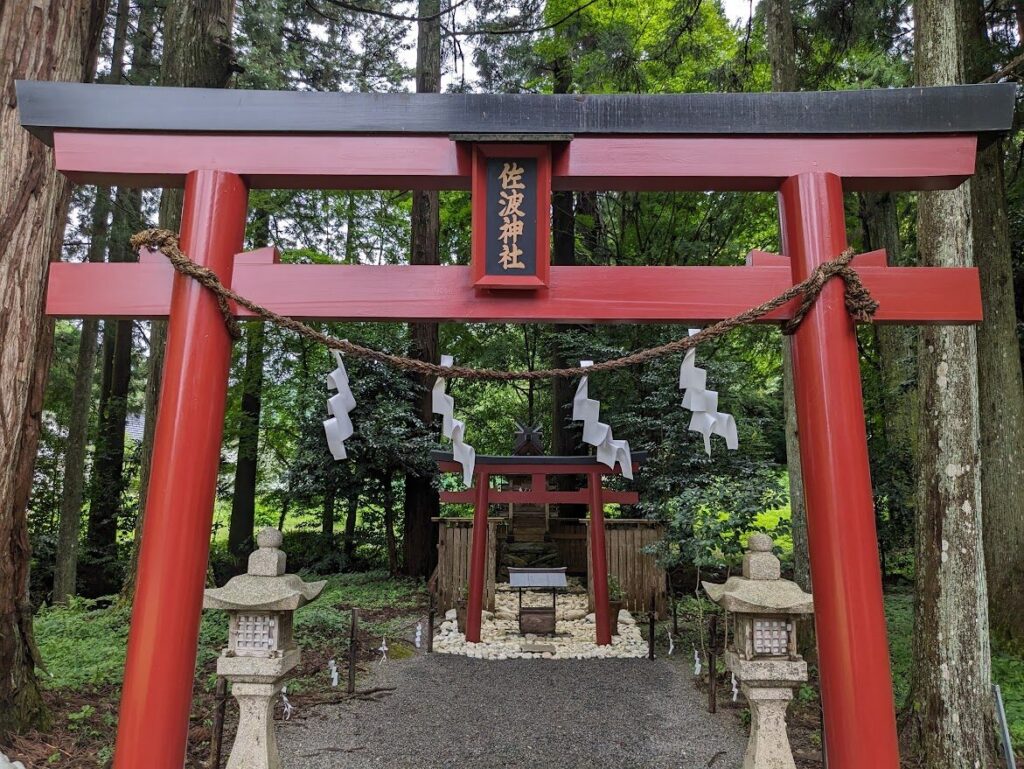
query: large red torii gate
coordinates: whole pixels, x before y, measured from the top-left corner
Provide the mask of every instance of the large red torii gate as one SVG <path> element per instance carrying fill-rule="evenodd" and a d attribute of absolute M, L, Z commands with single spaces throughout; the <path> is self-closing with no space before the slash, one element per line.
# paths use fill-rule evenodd
<path fill-rule="evenodd" d="M 1015 87 L 1007 85 L 823 93 L 631 96 L 331 94 L 225 91 L 20 82 L 17 93 L 23 126 L 54 147 L 57 169 L 77 183 L 185 187 L 181 249 L 240 293 L 280 313 L 303 318 L 552 322 L 705 322 L 729 316 L 776 295 L 846 248 L 843 190 L 952 189 L 972 174 L 978 140 L 1011 127 Z M 553 190 L 758 190 L 779 192 L 783 258 L 756 255 L 745 267 L 551 267 L 547 288 L 527 292 L 479 293 L 467 267 L 275 265 L 272 251 L 240 255 L 250 188 L 470 189 L 475 143 L 520 137 L 536 143 L 548 143 Z M 115 755 L 116 769 L 179 769 L 183 764 L 230 355 L 230 340 L 212 295 L 161 262 L 146 259 L 140 264 L 56 264 L 51 268 L 47 313 L 59 317 L 169 317 L 167 354 Z M 845 311 L 842 286 L 833 281 L 822 293 L 794 337 L 794 376 L 807 508 L 827 750 L 832 769 L 897 769 L 899 762 L 854 324 Z M 974 269 L 890 268 L 876 254 L 854 264 L 879 304 L 878 322 L 971 323 L 981 320 L 979 281 Z M 792 315 L 788 306 L 765 320 L 778 322 Z"/>

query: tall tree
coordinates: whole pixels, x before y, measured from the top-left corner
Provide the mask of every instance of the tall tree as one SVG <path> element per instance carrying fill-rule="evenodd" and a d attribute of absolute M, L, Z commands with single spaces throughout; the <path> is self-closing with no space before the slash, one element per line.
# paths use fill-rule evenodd
<path fill-rule="evenodd" d="M 240 407 L 237 427 L 238 443 L 228 542 L 236 573 L 242 573 L 249 553 L 253 548 L 258 468 L 259 435 L 264 364 L 265 330 L 263 322 L 251 322 L 245 332 L 245 360 L 241 383 Z M 270 219 L 268 210 L 258 208 L 253 210 L 253 246 L 260 247 L 268 245 Z"/>
<path fill-rule="evenodd" d="M 806 590 L 811 590 L 806 515 L 793 378 L 793 363 L 791 338 L 782 336 L 783 390 L 787 465 L 788 469 L 793 549 L 794 580 Z M 792 7 L 790 0 L 763 0 L 767 51 L 770 63 L 772 90 L 778 92 L 797 90 L 797 74 Z"/>
<path fill-rule="evenodd" d="M 116 591 L 120 584 L 121 567 L 118 550 L 118 530 L 127 480 L 124 473 L 125 431 L 130 387 L 134 329 L 134 321 L 106 319 L 103 324 L 103 353 L 101 386 L 96 443 L 91 484 L 85 556 L 90 564 L 82 582 L 85 593 L 91 596 L 105 595 Z M 119 186 L 115 195 L 107 259 L 113 263 L 136 261 L 138 256 L 129 248 L 130 235 L 143 225 L 141 190 Z M 151 72 L 156 9 L 152 2 L 144 2 L 138 6 L 138 18 L 131 39 L 132 50 L 130 76 L 136 84 L 148 84 Z M 116 61 L 111 64 L 117 80 L 121 79 L 121 62 Z"/>
<path fill-rule="evenodd" d="M 163 52 L 158 81 L 161 86 L 227 88 L 235 68 L 232 35 L 235 0 L 168 0 L 164 17 Z M 126 572 L 121 597 L 130 597 L 133 592 L 150 475 L 166 339 L 166 321 L 153 321 L 150 328 L 149 353 L 145 399 L 145 425 L 140 457 L 139 508 L 130 564 Z M 163 189 L 159 211 L 159 226 L 175 231 L 179 228 L 183 195 L 182 189 Z"/>
<path fill-rule="evenodd" d="M 915 363 L 918 333 L 913 327 L 880 324 L 874 327 L 877 350 L 879 377 L 878 399 L 876 403 L 877 427 L 869 431 L 873 481 L 879 514 L 878 526 L 883 574 L 888 573 L 888 553 L 894 548 L 907 549 L 912 543 L 915 484 L 915 450 L 918 413 Z M 859 210 L 863 231 L 864 250 L 885 249 L 890 265 L 908 266 L 913 258 L 913 252 L 906 253 L 901 243 L 896 196 L 889 192 L 864 192 L 859 195 Z"/>
<path fill-rule="evenodd" d="M 5 160 L 0 165 L 0 287 L 5 300 L 0 313 L 0 671 L 0 732 L 17 731 L 44 724 L 48 717 L 34 672 L 36 659 L 27 591 L 30 558 L 26 510 L 39 432 L 44 385 L 49 365 L 53 325 L 43 317 L 43 303 L 48 263 L 59 256 L 69 200 L 69 185 L 54 172 L 52 152 L 19 126 L 14 80 L 18 79 L 82 81 L 92 76 L 106 8 L 105 0 L 67 0 L 63 2 L 7 2 L 0 5 L 0 79 L 5 97 L 0 102 L 0 142 Z"/>
<path fill-rule="evenodd" d="M 62 492 L 52 600 L 53 604 L 64 604 L 76 591 L 78 555 L 85 481 L 86 450 L 90 417 L 99 321 L 95 318 L 86 318 L 82 322 L 64 464 L 64 480 Z M 109 238 L 109 221 L 112 207 L 109 187 L 98 187 L 93 204 L 88 261 L 103 262 Z M 118 0 L 115 13 L 110 72 L 103 80 L 112 84 L 121 84 L 130 13 L 129 0 Z"/>
<path fill-rule="evenodd" d="M 977 327 L 979 405 L 981 424 L 987 427 L 981 431 L 981 483 L 984 525 L 983 529 L 991 625 L 997 635 L 1024 641 L 1024 591 L 1019 589 L 1024 576 L 1024 452 L 1024 395 L 1014 301 L 1013 274 L 1003 163 L 1003 141 L 994 139 L 979 149 L 975 173 L 971 180 L 971 222 L 975 260 L 980 272 L 985 320 Z M 982 80 L 992 73 L 992 54 L 982 0 L 958 0 L 962 10 L 966 49 L 966 77 L 969 83 Z"/>
<path fill-rule="evenodd" d="M 77 360 L 68 434 L 67 448 L 64 458 L 64 481 L 62 491 L 52 599 L 53 604 L 64 604 L 76 591 L 78 552 L 85 478 L 86 448 L 88 437 L 96 354 L 98 322 L 94 317 L 83 320 Z M 97 189 L 93 207 L 90 231 L 89 262 L 102 262 L 106 251 L 111 203 L 109 188 L 102 187 Z M 115 36 L 115 56 L 117 49 Z"/>
<path fill-rule="evenodd" d="M 575 392 L 575 383 L 562 377 L 551 381 L 551 454 L 558 456 L 579 454 L 582 447 L 580 431 L 572 418 L 572 402 Z M 559 266 L 576 266 L 576 220 L 575 193 L 571 191 L 557 191 L 552 193 L 552 264 Z M 575 364 L 565 350 L 565 342 L 574 327 L 558 323 L 552 327 L 548 345 L 552 366 L 558 368 L 568 367 Z M 573 91 L 573 62 L 564 50 L 560 50 L 552 64 L 553 93 L 567 94 Z M 561 504 L 557 506 L 558 516 L 586 518 L 588 508 L 584 505 Z M 571 491 L 579 488 L 579 479 L 569 475 L 560 475 L 555 477 L 555 488 L 562 491 Z M 585 206 L 595 201 L 593 193 L 580 193 L 580 205 Z M 555 28 L 556 39 L 561 36 L 561 29 Z M 596 231 L 597 227 L 591 227 L 590 232 Z"/>
<path fill-rule="evenodd" d="M 966 769 L 996 765 L 987 596 L 982 539 L 981 479 L 979 464 L 978 372 L 975 328 L 968 326 L 926 326 L 921 329 L 918 356 L 920 404 L 919 475 L 916 523 L 916 592 L 911 694 L 907 727 L 912 744 L 919 747 L 923 764 L 932 769 Z M 970 185 L 969 181 L 956 190 L 920 193 L 918 211 L 918 238 L 922 264 L 929 266 L 972 266 L 973 248 L 970 226 Z M 958 5 L 947 0 L 916 0 L 915 5 L 915 67 L 919 86 L 956 84 L 964 81 L 963 47 Z"/>
<path fill-rule="evenodd" d="M 431 518 L 439 515 L 439 503 L 431 475 L 408 471 L 405 476 L 404 521 L 404 567 L 407 574 L 415 576 L 428 576 L 433 566 L 434 547 Z M 441 84 L 441 43 L 440 0 L 418 0 L 417 45 L 416 70 L 416 93 L 439 93 Z M 438 264 L 440 219 L 438 193 L 434 191 L 414 191 L 412 205 L 411 264 Z M 410 327 L 410 356 L 435 363 L 438 359 L 438 325 L 434 323 L 412 323 Z M 431 395 L 432 377 L 416 375 L 418 386 L 415 409 L 424 426 L 432 423 Z"/>

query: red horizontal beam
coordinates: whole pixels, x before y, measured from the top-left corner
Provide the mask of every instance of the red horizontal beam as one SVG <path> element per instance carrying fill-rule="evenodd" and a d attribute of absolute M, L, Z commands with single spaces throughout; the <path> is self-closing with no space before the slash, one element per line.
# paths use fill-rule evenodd
<path fill-rule="evenodd" d="M 517 464 L 513 463 L 491 464 L 477 460 L 475 467 L 477 471 L 486 473 L 490 476 L 532 476 L 567 475 L 585 475 L 600 469 L 602 475 L 619 475 L 620 471 L 601 464 L 595 464 L 592 457 L 589 461 L 581 462 L 577 464 L 563 462 L 546 464 L 534 463 Z M 452 460 L 441 460 L 436 463 L 440 472 L 449 473 L 462 473 L 462 465 Z M 634 470 L 639 471 L 640 465 L 634 461 Z"/>
<path fill-rule="evenodd" d="M 492 489 L 488 495 L 488 504 L 580 504 L 588 502 L 588 489 L 576 491 L 500 491 Z M 602 493 L 603 501 L 607 503 L 630 504 L 639 504 L 639 492 L 604 489 Z M 446 503 L 474 503 L 475 487 L 462 491 L 440 491 L 440 501 Z"/>
<path fill-rule="evenodd" d="M 557 190 L 777 190 L 784 178 L 807 172 L 830 172 L 842 177 L 847 190 L 945 189 L 955 187 L 974 171 L 976 136 L 938 135 L 926 136 L 828 137 L 580 137 L 554 155 L 553 188 Z M 361 136 L 174 134 L 58 130 L 53 133 L 57 168 L 75 182 L 149 187 L 182 185 L 186 173 L 196 169 L 216 169 L 241 174 L 253 188 L 358 189 L 469 189 L 471 168 L 469 145 L 437 136 Z"/>
<path fill-rule="evenodd" d="M 730 317 L 776 296 L 792 284 L 789 266 L 701 267 L 551 267 L 550 289 L 527 293 L 476 291 L 467 266 L 434 266 L 305 265 L 257 263 L 247 259 L 236 261 L 231 284 L 240 294 L 283 315 L 304 319 L 370 321 L 541 322 L 634 322 L 703 323 Z M 58 317 L 164 318 L 168 315 L 173 269 L 168 265 L 148 261 L 140 264 L 55 263 L 51 266 L 46 313 Z M 981 321 L 982 313 L 978 276 L 975 268 L 863 267 L 858 268 L 861 279 L 881 305 L 875 319 L 880 322 L 949 323 Z M 766 317 L 764 322 L 778 322 L 792 317 L 792 303 Z M 240 318 L 253 317 L 246 310 L 237 311 Z M 522 473 L 537 472 L 534 465 Z"/>
<path fill-rule="evenodd" d="M 808 172 L 829 172 L 841 177 L 847 191 L 886 190 L 951 189 L 973 174 L 975 164 L 976 136 L 879 137 L 812 137 L 790 138 L 769 137 L 691 138 L 580 138 L 573 141 L 566 152 L 556 156 L 553 172 L 554 189 L 595 190 L 703 190 L 776 191 L 785 178 Z"/>

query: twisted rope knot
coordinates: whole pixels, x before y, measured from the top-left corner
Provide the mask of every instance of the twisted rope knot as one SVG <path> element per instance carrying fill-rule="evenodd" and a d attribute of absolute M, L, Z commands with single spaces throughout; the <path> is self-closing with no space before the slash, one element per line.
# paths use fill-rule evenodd
<path fill-rule="evenodd" d="M 796 331 L 830 279 L 839 276 L 844 282 L 844 301 L 848 312 L 857 322 L 871 322 L 879 305 L 861 281 L 860 276 L 850 265 L 855 255 L 854 248 L 847 248 L 834 259 L 819 265 L 801 285 L 805 287 L 802 293 L 801 303 L 790 320 L 782 325 L 782 333 L 790 335 Z"/>
<path fill-rule="evenodd" d="M 829 280 L 838 276 L 844 281 L 846 308 L 856 321 L 871 322 L 878 305 L 851 266 L 855 250 L 848 248 L 835 258 L 818 266 L 808 278 L 760 305 L 706 327 L 696 334 L 590 366 L 521 371 L 514 371 L 458 366 L 446 366 L 380 351 L 323 333 L 298 320 L 281 315 L 238 294 L 224 285 L 213 270 L 195 263 L 180 248 L 177 234 L 165 229 L 151 228 L 136 233 L 130 240 L 132 247 L 138 249 L 144 246 L 163 252 L 177 272 L 193 278 L 215 295 L 229 333 L 236 340 L 242 336 L 229 302 L 233 302 L 260 317 L 332 349 L 338 350 L 354 358 L 379 362 L 427 377 L 438 377 L 493 381 L 533 381 L 612 371 L 685 351 L 700 344 L 717 338 L 740 326 L 747 325 L 782 307 L 799 296 L 802 302 L 791 319 L 782 326 L 783 333 L 791 334 L 795 332 Z"/>
<path fill-rule="evenodd" d="M 231 338 L 237 341 L 242 337 L 241 327 L 235 318 L 228 301 L 228 290 L 214 271 L 206 267 L 197 264 L 181 251 L 177 234 L 165 229 L 153 228 L 138 232 L 130 238 L 131 246 L 137 251 L 143 246 L 162 252 L 178 272 L 190 276 L 214 294 Z"/>

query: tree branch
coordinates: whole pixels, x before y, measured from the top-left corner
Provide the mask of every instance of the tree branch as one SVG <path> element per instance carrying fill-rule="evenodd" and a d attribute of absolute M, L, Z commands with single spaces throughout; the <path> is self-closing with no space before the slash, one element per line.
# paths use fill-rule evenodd
<path fill-rule="evenodd" d="M 554 29 L 579 14 L 589 6 L 594 4 L 600 0 L 589 0 L 576 8 L 554 22 L 540 26 L 529 28 L 483 29 L 467 30 L 452 30 L 450 34 L 460 36 L 493 35 L 531 34 Z"/>
<path fill-rule="evenodd" d="M 467 3 L 470 0 L 458 0 L 447 7 L 434 14 L 423 16 L 408 16 L 362 6 L 343 0 L 325 0 L 332 5 L 353 12 L 378 16 L 398 21 L 417 22 L 424 22 L 433 21 Z M 312 6 L 311 0 L 307 0 L 307 5 Z"/>
<path fill-rule="evenodd" d="M 1016 56 L 1008 63 L 997 71 L 980 81 L 980 83 L 991 83 L 996 82 L 1002 78 L 1011 74 L 1024 62 L 1024 52 Z"/>

